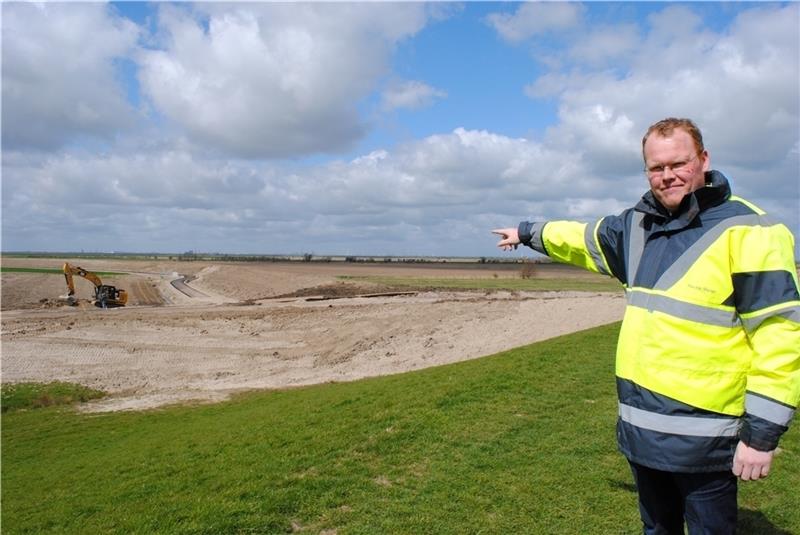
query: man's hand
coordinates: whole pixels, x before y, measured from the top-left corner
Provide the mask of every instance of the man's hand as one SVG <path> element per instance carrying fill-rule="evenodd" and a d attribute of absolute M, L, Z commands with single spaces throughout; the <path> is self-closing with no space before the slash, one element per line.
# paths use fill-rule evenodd
<path fill-rule="evenodd" d="M 774 451 L 765 452 L 749 447 L 745 443 L 740 441 L 737 446 L 734 456 L 732 470 L 734 475 L 745 481 L 750 480 L 757 480 L 768 476 L 774 453 Z"/>
<path fill-rule="evenodd" d="M 496 245 L 503 250 L 507 250 L 516 249 L 520 242 L 517 228 L 505 228 L 503 229 L 498 229 L 492 230 L 492 233 L 502 236 L 502 239 Z"/>

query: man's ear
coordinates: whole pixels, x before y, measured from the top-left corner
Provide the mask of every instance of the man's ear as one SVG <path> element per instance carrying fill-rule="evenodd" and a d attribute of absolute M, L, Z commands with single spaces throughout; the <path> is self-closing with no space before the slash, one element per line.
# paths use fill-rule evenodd
<path fill-rule="evenodd" d="M 702 162 L 702 169 L 704 172 L 709 171 L 711 167 L 710 162 L 710 157 L 707 150 L 705 150 L 700 154 L 700 158 Z"/>

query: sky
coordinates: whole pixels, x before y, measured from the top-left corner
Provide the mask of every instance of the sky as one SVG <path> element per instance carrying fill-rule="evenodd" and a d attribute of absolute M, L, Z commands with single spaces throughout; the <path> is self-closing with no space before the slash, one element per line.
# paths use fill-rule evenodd
<path fill-rule="evenodd" d="M 490 229 L 517 225 L 520 220 L 591 220 L 632 207 L 648 188 L 641 156 L 641 138 L 649 125 L 668 116 L 692 118 L 702 130 L 712 166 L 730 178 L 734 192 L 760 206 L 798 235 L 800 226 L 800 3 L 510 2 L 118 3 L 2 2 L 2 251 L 359 255 L 428 256 L 525 256 L 531 251 L 501 252 Z"/>

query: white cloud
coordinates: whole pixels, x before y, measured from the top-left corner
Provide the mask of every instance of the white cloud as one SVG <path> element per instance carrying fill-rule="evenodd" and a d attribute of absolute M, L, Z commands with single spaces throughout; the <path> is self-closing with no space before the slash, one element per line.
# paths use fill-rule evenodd
<path fill-rule="evenodd" d="M 539 78 L 525 88 L 532 98 L 557 96 L 559 100 L 559 124 L 548 131 L 548 142 L 557 147 L 570 148 L 592 165 L 593 171 L 605 175 L 616 169 L 631 169 L 642 164 L 638 161 L 641 135 L 652 122 L 668 116 L 692 117 L 703 130 L 713 166 L 730 173 L 760 175 L 760 197 L 798 196 L 795 176 L 799 157 L 794 149 L 798 141 L 800 80 L 797 38 L 798 5 L 753 8 L 741 13 L 726 33 L 716 34 L 704 28 L 701 19 L 686 6 L 670 6 L 650 17 L 650 27 L 621 74 L 591 71 L 592 61 L 576 65 L 568 72 L 551 72 Z"/>
<path fill-rule="evenodd" d="M 136 26 L 128 20 L 120 18 L 106 4 L 90 3 L 33 3 L 15 2 L 2 4 L 2 30 L 3 64 L 2 97 L 3 111 L 2 126 L 4 147 L 56 148 L 78 137 L 87 136 L 109 140 L 120 130 L 130 126 L 135 118 L 135 112 L 127 102 L 114 61 L 127 56 L 135 46 L 139 34 Z"/>
<path fill-rule="evenodd" d="M 478 128 L 457 128 L 394 146 L 385 146 L 349 160 L 317 163 L 232 158 L 228 155 L 279 157 L 331 150 L 353 143 L 365 127 L 355 105 L 388 78 L 390 48 L 424 26 L 427 14 L 418 6 L 376 5 L 362 12 L 347 5 L 299 4 L 202 4 L 191 11 L 181 6 L 163 6 L 158 48 L 142 54 L 142 83 L 157 109 L 186 133 L 183 138 L 157 122 L 146 136 L 117 139 L 104 153 L 66 149 L 48 154 L 7 149 L 3 155 L 3 249 L 182 250 L 271 253 L 302 252 L 357 254 L 436 254 L 489 255 L 495 253 L 490 228 L 517 224 L 518 219 L 589 218 L 617 212 L 635 202 L 647 186 L 641 170 L 640 139 L 648 124 L 669 115 L 694 117 L 703 129 L 713 165 L 731 176 L 736 191 L 789 223 L 795 232 L 800 226 L 798 167 L 798 85 L 797 4 L 745 9 L 727 30 L 715 34 L 687 6 L 666 6 L 640 28 L 621 25 L 617 41 L 610 26 L 594 30 L 581 26 L 581 14 L 523 24 L 523 16 L 495 21 L 510 35 L 536 36 L 546 28 L 570 28 L 578 38 L 560 43 L 555 65 L 565 65 L 534 80 L 524 89 L 531 98 L 555 99 L 559 118 L 541 139 L 515 138 Z M 409 80 L 394 87 L 394 106 L 429 103 L 442 90 Z M 98 64 L 108 66 L 107 54 Z"/>
<path fill-rule="evenodd" d="M 383 108 L 389 110 L 402 108 L 409 109 L 417 109 L 429 106 L 437 99 L 446 97 L 447 93 L 419 81 L 404 81 L 392 84 L 385 90 L 382 96 Z"/>
<path fill-rule="evenodd" d="M 572 2 L 526 2 L 521 4 L 515 13 L 492 13 L 487 18 L 488 23 L 506 40 L 513 43 L 521 42 L 533 36 L 553 31 L 560 31 L 574 28 L 581 23 L 585 9 L 581 4 Z"/>
<path fill-rule="evenodd" d="M 592 195 L 601 184 L 588 177 L 582 162 L 531 140 L 460 128 L 448 134 L 433 135 L 392 149 L 376 151 L 356 159 L 296 168 L 244 160 L 202 159 L 186 151 L 165 148 L 144 153 L 46 157 L 10 153 L 4 168 L 4 242 L 13 250 L 20 243 L 57 240 L 67 249 L 119 249 L 118 242 L 139 250 L 157 250 L 159 242 L 169 251 L 195 249 L 249 252 L 294 252 L 311 248 L 316 252 L 372 254 L 403 250 L 410 254 L 472 254 L 463 243 L 453 242 L 451 234 L 462 234 L 479 213 L 496 226 L 521 214 L 554 217 L 561 214 L 585 215 L 572 210 L 576 199 Z M 97 216 L 75 234 L 69 228 L 79 223 L 74 215 L 88 213 Z M 487 228 L 482 230 L 487 255 L 493 242 Z M 201 232 L 200 247 L 185 241 Z M 46 237 L 37 233 L 43 225 L 52 229 Z M 360 235 L 364 240 L 361 245 L 353 243 Z M 160 237 L 152 236 L 157 227 Z"/>
<path fill-rule="evenodd" d="M 244 157 L 289 157 L 347 149 L 363 136 L 366 128 L 356 106 L 387 71 L 390 51 L 397 42 L 419 31 L 428 20 L 423 4 L 269 4 L 199 4 L 197 14 L 165 4 L 160 11 L 160 28 L 164 35 L 165 48 L 143 52 L 140 58 L 142 85 L 158 110 L 182 127 L 192 140 Z"/>
<path fill-rule="evenodd" d="M 573 60 L 591 65 L 601 66 L 612 61 L 618 61 L 627 57 L 635 51 L 640 39 L 637 26 L 630 24 L 621 24 L 616 26 L 606 26 L 599 28 L 593 28 L 576 39 L 569 52 L 570 56 Z"/>

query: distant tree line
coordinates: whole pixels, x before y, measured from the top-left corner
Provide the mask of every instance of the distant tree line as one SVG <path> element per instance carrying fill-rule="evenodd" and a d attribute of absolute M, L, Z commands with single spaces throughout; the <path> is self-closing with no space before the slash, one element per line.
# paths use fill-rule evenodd
<path fill-rule="evenodd" d="M 10 257 L 35 258 L 60 258 L 111 259 L 169 261 L 250 262 L 315 262 L 326 263 L 330 262 L 361 263 L 446 264 L 499 264 L 550 263 L 550 259 L 546 257 L 538 258 L 463 257 L 395 256 L 322 255 L 316 255 L 311 252 L 292 255 L 201 253 L 190 250 L 179 254 L 167 253 L 85 252 L 3 252 L 2 255 Z"/>

